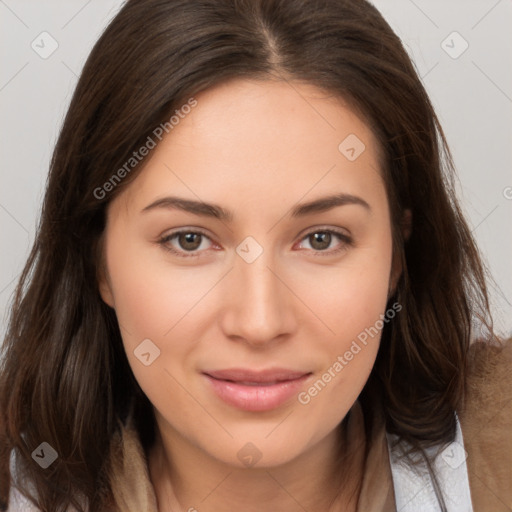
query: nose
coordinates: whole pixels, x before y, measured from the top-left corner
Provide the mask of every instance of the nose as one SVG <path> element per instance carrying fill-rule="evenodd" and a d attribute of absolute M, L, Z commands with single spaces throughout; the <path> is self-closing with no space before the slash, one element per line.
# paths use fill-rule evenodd
<path fill-rule="evenodd" d="M 297 323 L 293 290 L 287 280 L 286 274 L 275 265 L 269 251 L 265 251 L 254 261 L 249 263 L 240 257 L 236 256 L 233 270 L 229 274 L 222 292 L 225 298 L 222 310 L 221 324 L 225 335 L 233 340 L 243 341 L 248 344 L 255 347 L 263 347 L 288 337 L 295 331 Z"/>

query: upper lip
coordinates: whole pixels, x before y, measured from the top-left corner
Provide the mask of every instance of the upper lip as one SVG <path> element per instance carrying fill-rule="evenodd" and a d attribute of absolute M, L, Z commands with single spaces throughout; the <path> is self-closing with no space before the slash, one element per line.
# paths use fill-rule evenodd
<path fill-rule="evenodd" d="M 205 374 L 216 379 L 237 382 L 249 382 L 258 383 L 279 382 L 293 380 L 307 375 L 312 372 L 297 371 L 281 368 L 272 368 L 261 370 L 255 370 L 240 368 L 233 368 L 229 369 L 206 371 L 202 372 Z"/>

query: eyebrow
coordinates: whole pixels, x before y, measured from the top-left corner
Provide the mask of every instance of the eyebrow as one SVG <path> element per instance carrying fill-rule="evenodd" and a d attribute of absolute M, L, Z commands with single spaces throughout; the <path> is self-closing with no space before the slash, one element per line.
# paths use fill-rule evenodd
<path fill-rule="evenodd" d="M 158 199 L 141 210 L 141 214 L 156 209 L 176 209 L 188 212 L 196 215 L 215 218 L 227 222 L 232 222 L 234 218 L 233 213 L 216 204 L 171 196 Z M 316 213 L 324 212 L 340 206 L 351 205 L 358 205 L 363 207 L 369 212 L 371 212 L 371 207 L 363 198 L 349 194 L 341 193 L 320 198 L 313 201 L 301 204 L 294 207 L 291 212 L 292 218 L 297 218 Z"/>

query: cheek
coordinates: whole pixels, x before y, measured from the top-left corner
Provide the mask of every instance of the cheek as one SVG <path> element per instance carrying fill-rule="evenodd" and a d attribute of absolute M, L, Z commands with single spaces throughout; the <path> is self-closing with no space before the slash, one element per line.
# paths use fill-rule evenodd
<path fill-rule="evenodd" d="M 181 396 L 179 387 L 167 372 L 181 380 L 174 366 L 180 367 L 193 347 L 191 332 L 187 338 L 180 329 L 186 324 L 187 312 L 198 299 L 194 289 L 178 271 L 170 275 L 166 274 L 161 264 L 153 264 L 147 253 L 135 244 L 131 245 L 128 241 L 120 242 L 116 241 L 108 247 L 107 257 L 115 302 L 115 309 L 127 358 L 136 380 L 148 398 L 154 405 L 163 407 L 170 396 L 174 397 L 174 403 L 179 403 L 187 407 L 186 397 Z M 187 343 L 178 343 L 184 339 Z"/>
<path fill-rule="evenodd" d="M 334 332 L 329 336 L 317 337 L 316 351 L 322 354 L 323 366 L 318 372 L 315 380 L 301 394 L 298 399 L 307 412 L 306 421 L 316 422 L 318 418 L 322 419 L 321 433 L 327 433 L 339 423 L 356 400 L 367 381 L 375 362 L 384 325 L 383 317 L 387 318 L 386 305 L 387 301 L 389 266 L 385 257 L 363 272 L 351 272 L 337 282 L 338 287 L 333 284 L 328 296 L 323 298 L 325 320 Z M 392 316 L 396 316 L 393 309 Z"/>
<path fill-rule="evenodd" d="M 166 262 L 163 251 L 145 248 L 142 244 L 132 243 L 127 240 L 121 242 L 114 240 L 108 249 L 107 257 L 115 301 L 115 308 L 118 319 L 129 335 L 135 338 L 145 337 L 158 339 L 163 337 L 189 312 L 194 315 L 193 306 L 208 290 L 208 280 L 199 272 L 191 272 L 186 269 L 174 268 Z"/>
<path fill-rule="evenodd" d="M 150 250 L 142 245 L 121 237 L 112 237 L 111 242 L 107 249 L 107 262 L 112 284 L 116 313 L 126 353 L 131 367 L 138 382 L 146 393 L 152 400 L 169 391 L 162 386 L 163 382 L 174 383 L 165 370 L 181 379 L 182 374 L 191 368 L 193 355 L 201 336 L 197 335 L 212 319 L 207 295 L 219 277 L 197 269 L 172 266 L 166 259 L 166 255 L 158 250 Z M 149 366 L 145 366 L 137 356 L 148 352 L 159 354 Z M 147 346 L 148 350 L 141 351 L 140 346 Z M 172 386 L 175 397 L 177 390 Z M 152 344 L 144 341 L 150 339 Z"/>
<path fill-rule="evenodd" d="M 385 236 L 386 230 L 384 234 L 374 243 L 365 247 L 360 247 L 347 257 L 334 272 L 331 272 L 328 279 L 318 275 L 317 282 L 322 284 L 312 296 L 312 304 L 319 315 L 331 329 L 331 336 L 326 337 L 332 349 L 340 350 L 366 328 L 374 325 L 386 308 L 389 288 L 389 279 L 391 268 L 391 245 L 389 237 Z"/>
<path fill-rule="evenodd" d="M 325 356 L 322 378 L 317 387 L 324 385 L 329 388 L 323 395 L 323 399 L 317 400 L 317 406 L 321 407 L 336 403 L 347 404 L 355 400 L 371 372 L 378 350 L 383 327 L 397 314 L 390 304 L 389 316 L 386 309 L 389 286 L 389 277 L 391 269 L 391 255 L 392 251 L 390 237 L 383 228 L 383 236 L 370 246 L 358 250 L 353 259 L 349 259 L 323 288 L 324 293 L 315 295 L 315 304 L 331 331 L 330 336 L 318 337 L 317 349 L 322 351 Z"/>

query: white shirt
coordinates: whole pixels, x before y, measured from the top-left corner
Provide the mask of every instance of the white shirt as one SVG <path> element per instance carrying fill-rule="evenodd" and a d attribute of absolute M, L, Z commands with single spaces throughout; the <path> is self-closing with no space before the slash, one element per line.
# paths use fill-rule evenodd
<path fill-rule="evenodd" d="M 456 436 L 453 442 L 441 450 L 442 446 L 434 446 L 425 450 L 431 460 L 431 464 L 437 478 L 448 512 L 473 512 L 469 484 L 466 461 L 467 453 L 464 448 L 462 433 L 457 415 L 456 413 Z M 387 434 L 389 456 L 391 466 L 397 511 L 404 512 L 432 512 L 441 511 L 427 467 L 426 462 L 422 459 L 417 469 L 413 469 L 398 459 L 401 447 L 408 447 L 409 445 L 403 441 L 395 448 L 391 449 L 391 442 L 398 438 L 394 435 Z M 420 454 L 415 459 L 420 459 Z"/>

